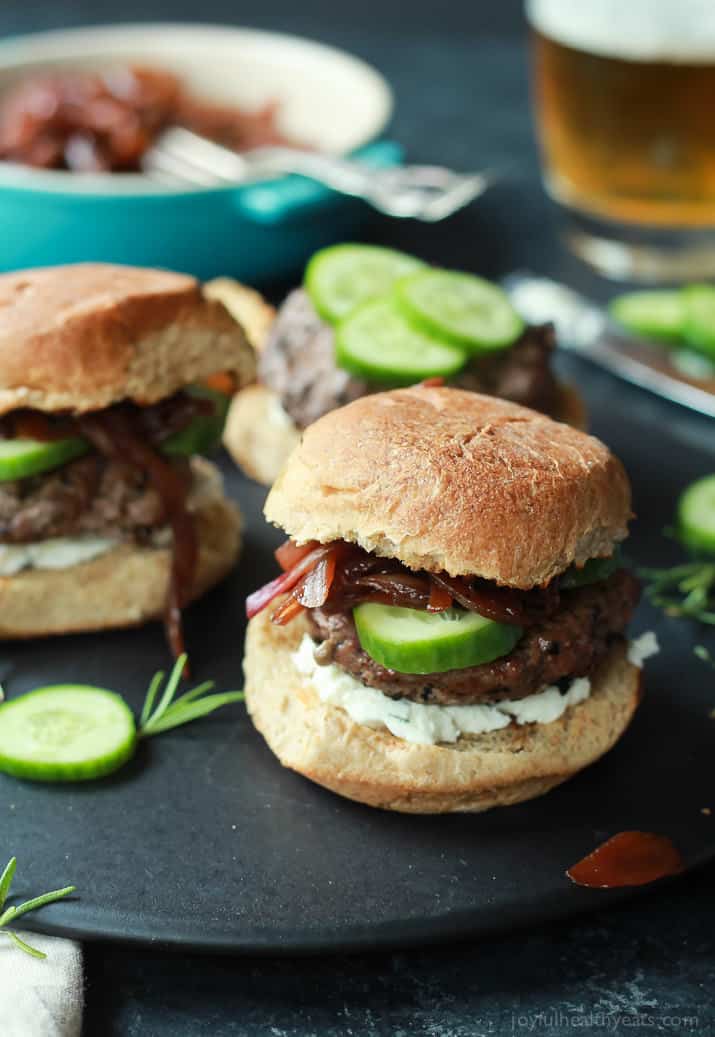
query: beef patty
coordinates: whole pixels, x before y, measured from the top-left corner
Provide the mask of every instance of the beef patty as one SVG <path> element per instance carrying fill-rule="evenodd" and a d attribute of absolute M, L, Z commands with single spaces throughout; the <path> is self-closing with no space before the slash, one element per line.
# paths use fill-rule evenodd
<path fill-rule="evenodd" d="M 120 462 L 109 461 L 97 454 L 89 454 L 49 473 L 0 484 L 0 543 L 24 543 L 56 537 L 91 533 L 121 537 L 130 536 L 138 540 L 146 539 L 152 530 L 165 524 L 167 519 L 160 496 L 149 482 L 146 474 Z M 187 462 L 172 462 L 186 472 L 187 481 L 191 478 Z"/>
<path fill-rule="evenodd" d="M 361 649 L 351 612 L 328 612 L 315 608 L 308 615 L 312 636 L 322 642 L 316 650 L 316 659 L 323 664 L 335 662 L 361 682 L 393 698 L 406 698 L 417 702 L 444 705 L 463 705 L 480 702 L 523 698 L 564 679 L 590 675 L 612 645 L 621 638 L 638 601 L 640 591 L 638 582 L 630 572 L 621 569 L 605 581 L 562 593 L 560 608 L 550 617 L 527 629 L 513 651 L 508 655 L 483 665 L 427 675 L 408 675 L 384 668 Z"/>
<path fill-rule="evenodd" d="M 135 467 L 93 452 L 55 470 L 19 480 L 0 482 L 0 543 L 25 543 L 55 537 L 92 533 L 145 540 L 153 530 L 167 523 L 167 517 L 160 495 L 150 482 L 147 473 Z M 140 430 L 143 437 L 155 446 L 190 423 L 199 414 L 210 412 L 212 404 L 204 399 L 181 392 L 142 409 L 127 403 L 120 405 Z M 32 435 L 39 422 L 40 430 L 59 428 L 61 436 L 83 433 L 72 417 L 47 415 L 31 411 L 14 411 L 0 418 L 0 438 Z M 185 475 L 187 486 L 191 479 L 188 461 L 173 459 L 170 464 Z"/>
<path fill-rule="evenodd" d="M 361 397 L 387 388 L 354 377 L 335 365 L 334 330 L 320 318 L 305 290 L 297 289 L 289 294 L 281 307 L 259 361 L 259 376 L 264 385 L 277 394 L 285 411 L 299 428 L 303 429 L 326 413 Z M 528 327 L 518 341 L 511 347 L 474 360 L 450 382 L 458 387 L 504 398 L 552 415 L 557 405 L 557 384 L 550 366 L 550 355 L 555 344 L 552 325 Z"/>

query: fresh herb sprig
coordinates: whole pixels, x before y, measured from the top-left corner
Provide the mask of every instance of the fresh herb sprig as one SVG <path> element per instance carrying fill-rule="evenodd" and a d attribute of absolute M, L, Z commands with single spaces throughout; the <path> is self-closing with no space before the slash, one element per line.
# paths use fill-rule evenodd
<path fill-rule="evenodd" d="M 244 693 L 240 691 L 212 694 L 205 694 L 212 690 L 215 685 L 214 681 L 205 681 L 174 700 L 175 695 L 187 661 L 187 657 L 184 653 L 177 659 L 168 679 L 157 705 L 155 703 L 165 677 L 164 671 L 157 672 L 151 680 L 139 719 L 138 737 L 149 737 L 183 725 L 193 720 L 206 715 L 227 704 L 245 701 Z"/>
<path fill-rule="evenodd" d="M 0 935 L 8 936 L 20 950 L 37 959 L 46 959 L 46 954 L 30 945 L 25 941 L 12 929 L 7 928 L 8 924 L 25 914 L 68 896 L 75 891 L 76 886 L 69 886 L 41 895 L 16 906 L 11 906 L 4 909 L 16 871 L 16 858 L 12 857 L 0 877 Z"/>
<path fill-rule="evenodd" d="M 715 561 L 705 560 L 694 560 L 688 563 L 665 569 L 656 569 L 648 568 L 640 570 L 640 574 L 646 583 L 646 594 L 653 603 L 664 610 L 667 615 L 692 619 L 707 625 L 715 625 Z"/>

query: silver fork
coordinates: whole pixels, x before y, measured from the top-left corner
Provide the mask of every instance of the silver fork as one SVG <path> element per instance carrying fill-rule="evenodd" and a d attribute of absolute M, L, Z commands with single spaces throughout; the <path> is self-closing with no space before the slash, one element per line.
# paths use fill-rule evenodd
<path fill-rule="evenodd" d="M 440 166 L 413 165 L 377 170 L 356 160 L 284 147 L 261 148 L 239 154 L 183 128 L 173 128 L 164 132 L 143 156 L 142 169 L 154 181 L 177 187 L 206 187 L 244 183 L 278 175 L 293 173 L 311 178 L 343 194 L 362 198 L 379 211 L 395 217 L 409 217 L 428 222 L 440 221 L 462 208 L 481 195 L 494 180 L 495 174 L 488 172 L 461 174 Z"/>

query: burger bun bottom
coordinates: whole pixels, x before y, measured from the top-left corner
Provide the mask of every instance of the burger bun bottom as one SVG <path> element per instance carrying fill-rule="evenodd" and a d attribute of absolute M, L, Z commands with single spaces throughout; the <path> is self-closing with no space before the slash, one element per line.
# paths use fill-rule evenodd
<path fill-rule="evenodd" d="M 614 646 L 593 678 L 590 698 L 567 709 L 561 718 L 548 724 L 511 725 L 483 735 L 461 737 L 455 744 L 424 745 L 407 742 L 387 732 L 355 723 L 343 709 L 321 701 L 307 678 L 298 673 L 291 658 L 308 628 L 301 616 L 283 628 L 270 623 L 269 608 L 249 623 L 245 657 L 246 704 L 254 724 L 283 765 L 347 798 L 383 809 L 411 813 L 479 812 L 528 800 L 543 794 L 569 778 L 607 752 L 625 731 L 640 701 L 640 670 L 626 660 L 625 645 Z"/>

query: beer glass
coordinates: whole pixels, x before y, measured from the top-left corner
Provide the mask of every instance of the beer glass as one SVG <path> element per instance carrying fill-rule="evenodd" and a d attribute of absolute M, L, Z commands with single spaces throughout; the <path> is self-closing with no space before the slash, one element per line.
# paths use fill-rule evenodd
<path fill-rule="evenodd" d="M 533 39 L 533 84 L 535 111 L 547 191 L 566 212 L 565 228 L 568 242 L 576 253 L 607 276 L 647 281 L 690 279 L 715 276 L 715 0 L 527 0 L 526 8 Z"/>

